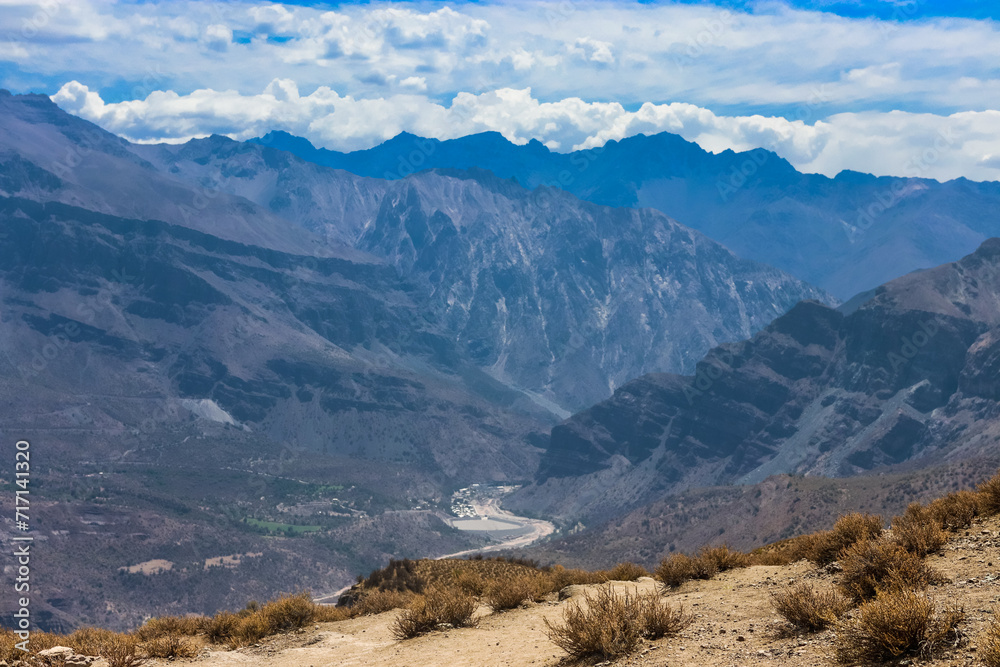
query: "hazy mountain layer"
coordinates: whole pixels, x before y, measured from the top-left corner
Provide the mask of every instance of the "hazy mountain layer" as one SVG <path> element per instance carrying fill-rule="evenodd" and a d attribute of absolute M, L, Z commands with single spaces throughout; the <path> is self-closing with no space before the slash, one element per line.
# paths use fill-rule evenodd
<path fill-rule="evenodd" d="M 921 159 L 908 166 L 914 178 L 879 177 L 844 171 L 835 178 L 800 173 L 775 153 L 763 149 L 713 154 L 673 134 L 641 135 L 607 143 L 603 148 L 562 154 L 552 152 L 536 141 L 518 147 L 493 132 L 442 142 L 403 134 L 373 149 L 346 154 L 314 148 L 306 140 L 275 131 L 259 141 L 321 164 L 379 178 L 399 178 L 428 167 L 483 168 L 532 188 L 543 184 L 564 189 L 584 199 L 605 205 L 655 207 L 684 225 L 699 230 L 741 256 L 769 264 L 845 299 L 909 272 L 955 260 L 972 251 L 988 237 L 1000 235 L 1000 182 L 977 183 L 962 179 L 942 183 L 921 177 Z"/>
<path fill-rule="evenodd" d="M 617 209 L 594 205 L 554 188 L 530 190 L 481 170 L 423 172 L 398 181 L 363 178 L 303 161 L 281 151 L 215 137 L 178 146 L 136 146 L 131 149 L 170 174 L 246 197 L 328 239 L 345 243 L 388 260 L 403 277 L 424 288 L 434 313 L 473 360 L 503 382 L 530 392 L 562 416 L 609 396 L 616 386 L 648 371 L 691 371 L 694 361 L 715 344 L 749 336 L 802 299 L 831 297 L 772 268 L 740 259 L 716 243 L 653 210 Z"/>

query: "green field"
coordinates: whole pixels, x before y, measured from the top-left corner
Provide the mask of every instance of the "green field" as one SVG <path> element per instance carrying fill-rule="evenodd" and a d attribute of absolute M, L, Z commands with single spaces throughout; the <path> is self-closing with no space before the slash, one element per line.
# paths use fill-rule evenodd
<path fill-rule="evenodd" d="M 280 534 L 300 534 L 320 531 L 323 527 L 315 525 L 299 525 L 267 521 L 250 518 L 245 518 L 244 522 L 252 527 L 260 529 L 269 533 Z"/>

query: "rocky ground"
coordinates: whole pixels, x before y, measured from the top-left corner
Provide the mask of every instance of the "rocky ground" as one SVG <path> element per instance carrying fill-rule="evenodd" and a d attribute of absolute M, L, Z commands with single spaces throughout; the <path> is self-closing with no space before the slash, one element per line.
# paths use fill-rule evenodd
<path fill-rule="evenodd" d="M 547 638 L 545 620 L 558 623 L 565 608 L 582 600 L 591 587 L 577 585 L 546 601 L 494 616 L 482 607 L 479 627 L 439 632 L 406 641 L 393 640 L 390 630 L 396 612 L 313 626 L 298 633 L 274 638 L 236 652 L 206 647 L 198 658 L 181 662 L 202 667 L 265 665 L 276 667 L 376 666 L 445 667 L 510 667 L 528 665 L 569 665 L 562 652 Z M 667 595 L 693 616 L 693 622 L 680 636 L 647 643 L 634 655 L 611 664 L 627 666 L 698 665 L 721 667 L 753 665 L 782 665 L 799 666 L 834 665 L 834 630 L 812 635 L 791 635 L 769 605 L 769 593 L 804 580 L 821 589 L 836 583 L 836 567 L 821 568 L 804 561 L 785 567 L 760 566 L 726 572 L 709 581 L 692 581 Z M 978 637 L 992 617 L 992 611 L 1000 597 L 1000 517 L 993 517 L 955 535 L 940 554 L 928 557 L 928 562 L 951 582 L 930 587 L 928 594 L 939 606 L 959 605 L 967 614 L 961 643 L 933 659 L 910 663 L 951 666 L 979 664 L 975 655 Z M 632 583 L 615 583 L 619 589 L 649 590 L 657 584 L 648 578 Z"/>

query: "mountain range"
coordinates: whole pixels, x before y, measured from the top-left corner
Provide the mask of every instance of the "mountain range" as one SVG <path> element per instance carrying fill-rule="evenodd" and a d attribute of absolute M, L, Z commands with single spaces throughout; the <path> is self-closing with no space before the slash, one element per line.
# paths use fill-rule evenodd
<path fill-rule="evenodd" d="M 1000 239 L 990 239 L 961 260 L 899 278 L 837 309 L 806 300 L 747 341 L 719 346 L 701 360 L 694 375 L 648 374 L 620 387 L 611 398 L 577 414 L 552 429 L 551 439 L 540 466 L 538 484 L 523 491 L 508 503 L 513 508 L 528 508 L 569 521 L 600 519 L 693 488 L 733 484 L 757 484 L 778 473 L 842 478 L 906 463 L 909 469 L 996 455 L 1000 433 Z"/>
<path fill-rule="evenodd" d="M 238 599 L 299 587 L 332 594 L 364 568 L 393 556 L 458 552 L 483 546 L 483 538 L 446 525 L 452 492 L 473 484 L 520 484 L 504 507 L 557 522 L 563 532 L 536 553 L 593 540 L 623 540 L 613 526 L 643 526 L 643 558 L 650 560 L 682 531 L 704 538 L 721 524 L 709 511 L 692 517 L 683 507 L 722 508 L 760 529 L 745 546 L 801 527 L 792 511 L 761 525 L 746 515 L 746 494 L 759 491 L 778 502 L 783 476 L 876 478 L 944 466 L 951 472 L 996 454 L 1000 431 L 1000 240 L 989 238 L 996 184 L 802 175 L 768 151 L 712 155 L 670 134 L 636 138 L 562 156 L 536 143 L 518 147 L 490 134 L 441 143 L 404 135 L 370 151 L 335 155 L 282 134 L 247 143 L 216 136 L 176 145 L 135 145 L 62 111 L 45 96 L 0 94 L 0 398 L 3 434 L 31 440 L 40 464 L 36 502 L 50 557 L 37 565 L 50 589 L 37 614 L 47 628 L 132 624 L 153 604 L 163 613 L 208 612 L 234 602 L 234 580 L 245 578 Z M 868 228 L 844 226 L 845 214 L 888 187 L 900 195 Z M 720 175 L 749 161 L 758 167 L 735 192 L 718 187 Z M 830 480 L 812 506 L 845 509 Z M 901 483 L 890 499 L 895 507 L 922 492 Z M 759 262 L 756 252 L 801 270 L 796 276 Z M 694 219 L 705 234 L 667 216 L 667 208 Z M 802 278 L 806 274 L 849 299 L 845 303 Z M 748 251 L 749 260 L 731 252 L 715 235 Z M 646 530 L 654 519 L 669 532 Z"/>
<path fill-rule="evenodd" d="M 742 258 L 656 211 L 602 207 L 549 188 L 531 190 L 482 170 L 433 170 L 400 180 L 371 179 L 316 165 L 274 149 L 214 137 L 179 146 L 136 146 L 60 109 L 44 96 L 0 94 L 0 313 L 2 433 L 31 441 L 39 464 L 34 506 L 46 533 L 46 554 L 35 572 L 49 584 L 35 615 L 42 627 L 65 629 L 85 624 L 128 626 L 154 606 L 165 612 L 213 611 L 251 593 L 263 597 L 295 587 L 332 594 L 365 567 L 397 554 L 449 553 L 482 545 L 482 537 L 452 529 L 442 521 L 454 489 L 476 483 L 531 482 L 554 423 L 644 371 L 685 369 L 714 344 L 748 336 L 804 298 L 833 300 L 821 291 L 775 269 Z M 248 579 L 237 594 L 234 578 Z"/>
<path fill-rule="evenodd" d="M 604 398 L 625 381 L 649 371 L 689 371 L 700 356 L 717 343 L 741 339 L 758 330 L 803 298 L 837 302 L 832 296 L 767 266 L 741 259 L 718 244 L 651 209 L 612 208 L 583 201 L 559 189 L 542 187 L 531 190 L 481 169 L 424 171 L 400 180 L 373 179 L 315 165 L 278 150 L 215 136 L 177 146 L 133 146 L 129 149 L 162 171 L 203 187 L 244 197 L 336 246 L 342 244 L 380 258 L 427 295 L 428 307 L 470 358 L 499 381 L 526 392 L 561 418 Z"/>
<path fill-rule="evenodd" d="M 800 172 L 775 152 L 760 148 L 740 153 L 728 150 L 713 154 L 674 134 L 637 135 L 593 149 L 556 153 L 536 141 L 516 146 L 494 131 L 441 142 L 404 133 L 372 149 L 347 153 L 314 148 L 306 139 L 273 131 L 256 142 L 288 151 L 313 162 L 367 176 L 394 179 L 428 168 L 482 168 L 531 188 L 546 184 L 601 205 L 651 207 L 723 244 L 741 257 L 767 263 L 845 300 L 914 270 L 932 267 L 968 254 L 989 237 L 1000 235 L 1000 183 L 959 179 L 943 183 L 922 176 L 926 164 L 940 158 L 948 143 L 906 165 L 907 177 L 879 177 L 845 170 L 833 178 Z"/>

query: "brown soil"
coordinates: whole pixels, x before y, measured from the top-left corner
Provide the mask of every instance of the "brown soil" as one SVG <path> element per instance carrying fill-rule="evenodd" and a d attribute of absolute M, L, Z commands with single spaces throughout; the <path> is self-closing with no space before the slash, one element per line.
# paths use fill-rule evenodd
<path fill-rule="evenodd" d="M 501 614 L 490 614 L 482 607 L 479 627 L 438 632 L 411 640 L 394 641 L 389 630 L 397 612 L 314 626 L 298 633 L 270 639 L 259 645 L 235 651 L 208 648 L 197 660 L 177 661 L 205 667 L 264 665 L 279 667 L 376 666 L 395 667 L 503 667 L 570 664 L 546 636 L 544 618 L 557 623 L 565 606 L 578 603 L 579 597 L 561 601 L 553 599 Z M 759 566 L 724 573 L 709 581 L 689 582 L 667 595 L 695 617 L 690 627 L 679 636 L 645 643 L 638 653 L 612 664 L 635 666 L 690 665 L 712 667 L 759 665 L 832 666 L 834 631 L 798 636 L 784 632 L 785 626 L 771 608 L 768 593 L 805 580 L 818 588 L 834 586 L 837 574 L 803 561 L 786 567 Z M 965 607 L 964 643 L 931 661 L 916 660 L 912 664 L 952 666 L 976 664 L 974 650 L 978 636 L 992 617 L 992 609 L 1000 598 L 1000 517 L 993 517 L 953 536 L 941 554 L 928 557 L 928 562 L 952 582 L 931 587 L 927 593 L 941 606 L 953 604 Z M 652 589 L 656 583 L 647 578 L 635 583 L 615 583 L 618 588 Z"/>

